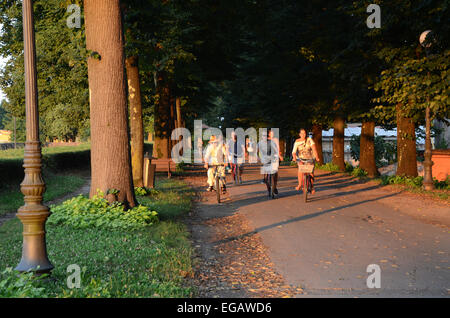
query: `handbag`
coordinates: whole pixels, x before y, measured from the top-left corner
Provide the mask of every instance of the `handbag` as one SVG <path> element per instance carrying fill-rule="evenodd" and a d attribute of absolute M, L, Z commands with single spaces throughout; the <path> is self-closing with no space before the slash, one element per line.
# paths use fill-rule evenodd
<path fill-rule="evenodd" d="M 247 148 L 248 153 L 249 152 L 253 152 L 254 151 L 253 146 L 253 145 L 250 141 Z"/>

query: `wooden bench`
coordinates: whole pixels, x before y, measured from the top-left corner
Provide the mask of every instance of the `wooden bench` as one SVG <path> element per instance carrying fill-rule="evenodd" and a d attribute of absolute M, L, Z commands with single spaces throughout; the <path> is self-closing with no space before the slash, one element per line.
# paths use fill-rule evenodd
<path fill-rule="evenodd" d="M 168 172 L 168 178 L 171 178 L 171 172 L 176 171 L 176 164 L 170 159 L 162 159 L 152 158 L 150 153 L 150 156 L 147 152 L 144 156 L 143 179 L 144 186 L 150 188 L 154 188 L 155 184 L 155 172 Z"/>
<path fill-rule="evenodd" d="M 168 178 L 170 178 L 172 172 L 176 171 L 176 163 L 171 160 L 173 159 L 162 159 L 152 158 L 151 162 L 152 166 L 153 164 L 156 165 L 156 172 L 167 172 L 168 174 Z"/>

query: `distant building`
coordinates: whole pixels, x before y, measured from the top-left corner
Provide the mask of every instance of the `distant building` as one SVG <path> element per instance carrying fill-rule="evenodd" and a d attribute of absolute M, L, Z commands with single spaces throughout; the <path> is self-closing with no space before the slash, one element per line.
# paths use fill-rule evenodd
<path fill-rule="evenodd" d="M 11 138 L 12 132 L 7 130 L 0 130 L 0 143 L 5 142 L 11 142 Z"/>
<path fill-rule="evenodd" d="M 357 135 L 358 137 L 361 133 L 361 123 L 355 123 L 351 124 L 348 124 L 344 131 L 344 160 L 350 163 L 355 166 L 359 163 L 353 159 L 351 155 L 351 148 L 350 143 L 352 135 Z M 324 162 L 327 163 L 332 161 L 332 154 L 333 136 L 334 130 L 330 129 L 322 132 L 322 144 L 323 150 Z M 389 141 L 394 142 L 397 140 L 397 132 L 395 128 L 391 130 L 385 130 L 380 127 L 375 127 L 375 136 L 382 136 L 385 141 Z M 417 139 L 417 150 L 424 150 L 424 139 Z"/>

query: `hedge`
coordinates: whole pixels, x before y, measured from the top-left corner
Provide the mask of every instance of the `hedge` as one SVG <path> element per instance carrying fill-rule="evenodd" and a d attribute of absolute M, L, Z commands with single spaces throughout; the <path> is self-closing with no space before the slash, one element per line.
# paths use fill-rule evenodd
<path fill-rule="evenodd" d="M 44 154 L 42 158 L 43 170 L 52 172 L 73 170 L 78 169 L 90 169 L 90 150 L 83 150 L 81 151 L 72 151 L 48 154 Z M 0 159 L 0 189 L 1 189 L 12 183 L 22 182 L 24 176 L 23 159 Z"/>

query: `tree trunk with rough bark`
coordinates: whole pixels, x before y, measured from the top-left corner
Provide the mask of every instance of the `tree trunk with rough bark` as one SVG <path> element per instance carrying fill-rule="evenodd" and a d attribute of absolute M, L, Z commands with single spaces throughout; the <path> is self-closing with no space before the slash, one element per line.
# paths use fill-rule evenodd
<path fill-rule="evenodd" d="M 178 96 L 176 99 L 176 114 L 177 128 L 181 128 L 183 127 L 182 123 L 181 112 L 181 100 Z"/>
<path fill-rule="evenodd" d="M 124 41 L 123 37 L 121 13 L 118 0 L 85 0 L 85 9 L 86 47 L 92 52 L 88 60 L 88 73 L 90 97 L 91 145 L 91 185 L 90 196 L 95 195 L 98 189 L 106 193 L 110 189 L 120 190 L 117 195 L 107 195 L 108 200 L 112 201 L 116 200 L 121 201 L 128 207 L 136 206 L 131 170 L 126 89 L 124 69 Z"/>
<path fill-rule="evenodd" d="M 286 147 L 286 139 L 284 138 L 280 138 L 279 145 L 280 149 L 279 149 L 281 154 L 283 157 L 283 158 L 285 157 Z"/>
<path fill-rule="evenodd" d="M 169 149 L 170 153 L 169 155 L 171 158 L 171 151 L 176 143 L 177 143 L 177 141 L 171 139 L 171 135 L 172 131 L 176 128 L 176 120 L 175 115 L 176 113 L 174 109 L 175 107 L 175 99 L 171 98 L 170 101 L 170 113 L 169 132 Z"/>
<path fill-rule="evenodd" d="M 402 106 L 400 104 L 396 106 L 397 116 L 397 155 L 398 163 L 396 175 L 402 176 L 418 177 L 417 162 L 416 144 L 415 129 L 415 124 L 411 118 L 407 118 L 403 115 Z"/>
<path fill-rule="evenodd" d="M 360 168 L 366 171 L 369 177 L 375 177 L 379 175 L 378 170 L 376 166 L 375 155 L 374 134 L 375 136 L 375 122 L 371 121 L 363 121 L 361 130 L 360 149 Z"/>
<path fill-rule="evenodd" d="M 324 163 L 323 158 L 322 138 L 322 126 L 317 124 L 314 124 L 312 128 L 313 140 L 316 146 L 317 151 L 320 162 L 322 164 Z"/>
<path fill-rule="evenodd" d="M 138 61 L 138 56 L 131 56 L 126 59 L 126 66 L 128 86 L 128 94 L 130 114 L 130 124 L 131 146 L 131 157 L 133 181 L 135 187 L 143 187 L 143 173 L 144 139 L 144 133 L 142 113 L 141 95 L 139 74 Z"/>
<path fill-rule="evenodd" d="M 338 166 L 341 171 L 345 171 L 345 164 L 344 155 L 345 151 L 344 144 L 345 141 L 344 138 L 345 120 L 341 117 L 336 117 L 333 123 L 334 134 L 333 137 L 332 161 L 332 163 Z"/>
<path fill-rule="evenodd" d="M 160 159 L 166 159 L 170 158 L 170 145 L 169 141 L 170 137 L 170 123 L 171 119 L 170 114 L 170 90 L 168 84 L 164 80 L 163 74 L 159 73 L 157 84 L 157 90 L 159 95 L 159 99 L 157 100 L 155 105 L 154 124 L 154 141 L 153 156 Z"/>

